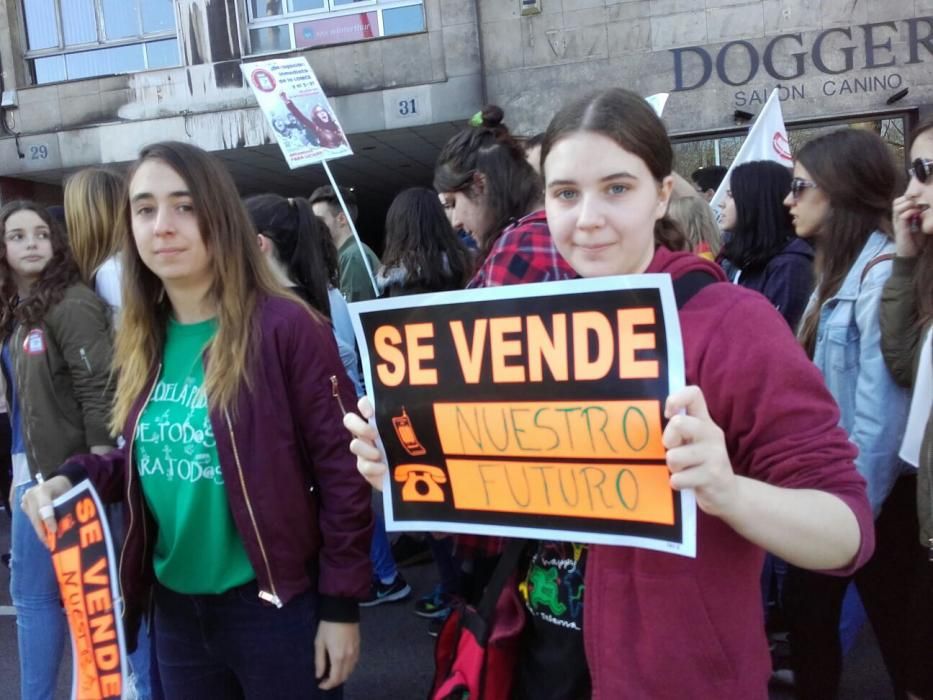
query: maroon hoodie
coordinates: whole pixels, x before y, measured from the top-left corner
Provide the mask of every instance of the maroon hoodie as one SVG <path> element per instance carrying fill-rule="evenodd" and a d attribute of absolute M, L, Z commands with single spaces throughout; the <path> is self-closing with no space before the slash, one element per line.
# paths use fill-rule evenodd
<path fill-rule="evenodd" d="M 764 553 L 723 522 L 697 510 L 697 555 L 696 559 L 634 548 L 591 546 L 587 567 L 583 633 L 594 698 L 713 698 L 717 700 L 766 698 L 770 669 L 759 583 Z M 821 489 L 839 497 L 854 511 L 861 529 L 860 549 L 849 568 L 831 573 L 846 574 L 863 565 L 873 550 L 872 516 L 863 481 L 854 468 L 855 449 L 839 426 L 839 412 L 819 373 L 799 346 L 783 318 L 762 295 L 727 283 L 706 286 L 680 312 L 688 384 L 702 387 L 712 418 L 723 430 L 735 472 L 782 487 Z M 695 255 L 659 248 L 647 272 L 679 276 L 701 268 L 726 281 L 719 267 Z"/>

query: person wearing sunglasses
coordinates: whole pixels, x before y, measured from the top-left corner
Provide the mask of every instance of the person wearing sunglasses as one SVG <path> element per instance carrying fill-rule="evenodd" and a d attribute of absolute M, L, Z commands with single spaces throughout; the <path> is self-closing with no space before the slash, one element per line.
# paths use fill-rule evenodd
<path fill-rule="evenodd" d="M 914 614 L 913 637 L 905 640 L 905 646 L 919 656 L 910 665 L 905 687 L 913 698 L 933 698 L 933 664 L 927 663 L 933 644 L 933 497 L 933 328 L 933 210 L 933 119 L 919 125 L 912 135 L 910 154 L 909 183 L 903 195 L 894 200 L 893 207 L 896 252 L 891 275 L 884 288 L 881 304 L 881 347 L 886 362 L 896 380 L 913 391 L 904 438 L 900 450 L 900 457 L 917 469 L 917 493 L 918 529 L 921 549 L 913 548 L 916 581 L 910 606 Z"/>
<path fill-rule="evenodd" d="M 837 698 L 842 658 L 839 629 L 843 601 L 848 584 L 853 580 L 869 617 L 898 697 L 903 697 L 911 653 L 903 642 L 911 624 L 907 603 L 912 584 L 904 542 L 916 536 L 916 477 L 898 455 L 907 415 L 908 393 L 896 384 L 882 357 L 879 312 L 883 287 L 891 274 L 894 250 L 890 203 L 895 194 L 897 172 L 892 152 L 876 133 L 845 128 L 807 142 L 797 154 L 791 190 L 785 200 L 798 236 L 814 242 L 817 284 L 798 331 L 799 340 L 823 376 L 840 409 L 840 424 L 860 451 L 855 465 L 866 481 L 875 520 L 876 552 L 866 565 L 851 577 L 835 577 L 791 567 L 785 587 L 785 607 L 788 617 L 795 684 L 798 699 Z"/>

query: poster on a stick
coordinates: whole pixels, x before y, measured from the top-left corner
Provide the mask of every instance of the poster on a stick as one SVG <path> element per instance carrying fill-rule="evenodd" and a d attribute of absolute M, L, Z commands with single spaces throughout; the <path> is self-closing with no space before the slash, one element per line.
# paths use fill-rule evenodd
<path fill-rule="evenodd" d="M 273 131 L 288 165 L 292 169 L 352 155 L 352 149 L 329 101 L 306 58 L 302 56 L 241 64 L 241 69 Z"/>
<path fill-rule="evenodd" d="M 666 396 L 684 386 L 683 348 L 673 288 L 668 275 L 632 275 L 429 294 L 350 304 L 382 447 L 389 467 L 384 493 L 387 529 L 433 531 L 633 546 L 695 557 L 696 509 L 694 493 L 672 491 L 662 440 Z"/>
<path fill-rule="evenodd" d="M 97 493 L 86 479 L 53 502 L 58 532 L 49 535 L 53 563 L 70 631 L 73 655 L 73 677 L 72 700 L 102 700 L 122 698 L 127 687 L 127 656 L 119 600 L 119 586 L 113 544 L 105 513 Z"/>

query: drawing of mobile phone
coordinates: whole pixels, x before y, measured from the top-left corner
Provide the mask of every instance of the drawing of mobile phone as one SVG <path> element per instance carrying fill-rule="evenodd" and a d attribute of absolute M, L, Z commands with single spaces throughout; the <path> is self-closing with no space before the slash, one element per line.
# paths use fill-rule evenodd
<path fill-rule="evenodd" d="M 404 407 L 402 407 L 402 415 L 393 417 L 392 422 L 395 432 L 401 444 L 408 454 L 412 456 L 421 456 L 426 454 L 426 450 L 418 439 L 411 422 Z"/>

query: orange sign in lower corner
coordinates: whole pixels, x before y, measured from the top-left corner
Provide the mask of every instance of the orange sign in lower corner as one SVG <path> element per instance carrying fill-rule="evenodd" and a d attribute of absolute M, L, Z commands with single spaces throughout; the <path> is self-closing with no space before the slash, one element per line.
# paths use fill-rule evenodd
<path fill-rule="evenodd" d="M 670 486 L 670 474 L 666 464 L 583 463 L 508 461 L 498 461 L 490 459 L 449 459 L 446 464 L 455 506 L 459 510 L 471 510 L 526 514 L 592 518 L 673 525 L 675 521 L 674 494 Z"/>

